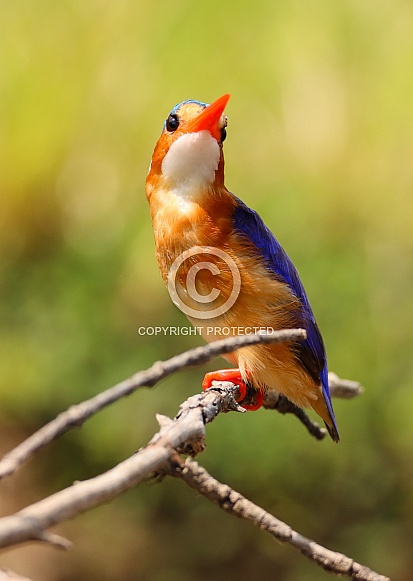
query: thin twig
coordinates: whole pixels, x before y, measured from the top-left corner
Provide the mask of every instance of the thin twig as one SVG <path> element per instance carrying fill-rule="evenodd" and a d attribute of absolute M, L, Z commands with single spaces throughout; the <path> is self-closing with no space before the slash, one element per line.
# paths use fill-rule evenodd
<path fill-rule="evenodd" d="M 359 581 L 391 581 L 388 577 L 383 576 L 360 564 L 343 554 L 328 549 L 294 531 L 291 527 L 253 503 L 227 485 L 221 483 L 213 477 L 202 467 L 192 460 L 183 461 L 178 454 L 171 465 L 169 474 L 179 478 L 191 487 L 211 501 L 217 504 L 220 508 L 233 515 L 249 521 L 263 530 L 268 532 L 276 539 L 281 542 L 287 543 L 298 549 L 307 557 L 328 571 L 340 576 L 344 575 Z"/>
<path fill-rule="evenodd" d="M 72 428 L 81 426 L 88 419 L 101 410 L 122 398 L 131 394 L 140 387 L 153 387 L 161 380 L 177 371 L 203 363 L 207 362 L 215 357 L 231 352 L 244 347 L 261 343 L 275 343 L 304 340 L 306 336 L 305 330 L 299 329 L 274 331 L 269 334 L 260 333 L 228 338 L 195 348 L 164 361 L 158 361 L 146 370 L 138 372 L 131 377 L 81 403 L 70 407 L 5 455 L 0 462 L 0 479 L 13 474 L 20 466 L 24 462 L 36 452 L 44 447 Z"/>
<path fill-rule="evenodd" d="M 303 409 L 294 404 L 284 396 L 272 391 L 266 393 L 263 406 L 267 409 L 273 409 L 282 414 L 293 414 L 306 428 L 309 434 L 318 440 L 324 439 L 327 434 L 327 430 L 319 425 L 316 421 L 312 420 Z"/>
<path fill-rule="evenodd" d="M 360 395 L 363 393 L 363 387 L 359 384 L 361 383 L 351 380 L 339 378 L 334 372 L 329 372 L 328 376 L 329 380 L 329 384 L 330 390 L 332 397 L 343 399 L 351 399 Z"/>

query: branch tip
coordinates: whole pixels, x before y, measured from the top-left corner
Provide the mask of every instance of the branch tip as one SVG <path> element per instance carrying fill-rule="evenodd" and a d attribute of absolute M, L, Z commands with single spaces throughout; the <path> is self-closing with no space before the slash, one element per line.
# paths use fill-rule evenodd
<path fill-rule="evenodd" d="M 162 414 L 156 414 L 156 419 L 161 429 L 166 429 L 172 425 L 173 424 L 173 420 L 167 416 Z"/>

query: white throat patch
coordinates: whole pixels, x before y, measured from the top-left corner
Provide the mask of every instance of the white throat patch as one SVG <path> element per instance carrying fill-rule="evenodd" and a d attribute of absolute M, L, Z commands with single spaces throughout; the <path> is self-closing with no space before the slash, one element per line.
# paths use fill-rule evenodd
<path fill-rule="evenodd" d="M 175 190 L 181 195 L 190 194 L 211 185 L 215 178 L 215 172 L 218 167 L 220 156 L 220 149 L 218 144 L 208 131 L 204 130 L 199 132 L 184 134 L 177 139 L 171 146 L 162 163 L 162 172 L 164 177 Z"/>

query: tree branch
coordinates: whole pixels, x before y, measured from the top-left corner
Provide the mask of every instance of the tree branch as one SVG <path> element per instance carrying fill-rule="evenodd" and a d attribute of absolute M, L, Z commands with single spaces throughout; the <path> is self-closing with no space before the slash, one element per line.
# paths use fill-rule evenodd
<path fill-rule="evenodd" d="M 176 452 L 194 455 L 204 450 L 205 424 L 212 421 L 221 411 L 240 410 L 232 395 L 234 388 L 223 390 L 212 390 L 192 396 L 183 403 L 174 421 L 159 415 L 161 429 L 144 448 L 105 473 L 91 479 L 76 483 L 71 486 L 27 507 L 13 515 L 0 518 L 0 548 L 31 540 L 49 541 L 53 540 L 44 532 L 50 527 L 110 500 L 131 488 L 152 474 L 162 471 Z M 67 543 L 59 542 L 58 546 L 67 548 Z"/>
<path fill-rule="evenodd" d="M 362 394 L 364 390 L 360 383 L 352 380 L 344 379 L 340 378 L 333 372 L 329 372 L 328 376 L 329 380 L 329 384 L 331 396 L 342 399 L 351 399 L 358 396 Z"/>
<path fill-rule="evenodd" d="M 79 404 L 70 407 L 5 455 L 0 462 L 0 479 L 12 474 L 29 458 L 35 453 L 74 427 L 79 427 L 88 419 L 104 408 L 124 397 L 129 395 L 141 387 L 153 387 L 161 380 L 177 371 L 203 363 L 207 362 L 215 357 L 231 352 L 243 347 L 263 343 L 275 343 L 302 340 L 307 336 L 304 329 L 277 330 L 270 334 L 259 333 L 228 338 L 195 348 L 164 361 L 155 362 L 148 370 L 138 372 L 131 377 Z"/>
<path fill-rule="evenodd" d="M 158 415 L 160 430 L 145 447 L 107 472 L 84 482 L 79 482 L 12 515 L 0 519 L 0 548 L 31 540 L 46 542 L 63 549 L 71 548 L 71 542 L 48 531 L 50 527 L 110 500 L 154 474 L 168 474 L 180 478 L 228 512 L 251 521 L 260 528 L 269 532 L 280 541 L 289 543 L 318 564 L 335 574 L 350 576 L 354 579 L 368 581 L 389 581 L 380 575 L 342 555 L 329 550 L 298 534 L 288 526 L 246 499 L 226 485 L 221 484 L 195 462 L 184 462 L 180 454 L 195 456 L 205 448 L 205 424 L 214 420 L 219 413 L 233 411 L 246 412 L 236 401 L 238 387 L 229 382 L 215 382 L 214 387 L 206 392 L 192 396 L 184 402 L 174 420 Z M 261 334 L 231 338 L 194 349 L 163 362 L 158 363 L 88 400 L 65 411 L 6 455 L 0 462 L 0 477 L 11 474 L 29 457 L 74 426 L 78 426 L 105 407 L 143 386 L 151 387 L 165 377 L 181 369 L 207 361 L 214 357 L 253 344 L 305 339 L 305 330 L 288 330 L 276 332 L 270 335 Z M 281 395 L 270 392 L 265 397 L 265 407 L 275 409 L 282 413 L 293 413 L 301 420 L 313 436 L 323 438 L 326 432 L 302 411 Z M 352 398 L 362 392 L 359 384 L 330 375 L 332 396 Z"/>
<path fill-rule="evenodd" d="M 295 531 L 289 526 L 250 501 L 227 485 L 221 483 L 210 475 L 205 469 L 192 460 L 183 461 L 180 456 L 175 456 L 170 466 L 169 474 L 182 480 L 189 486 L 230 514 L 249 521 L 259 528 L 269 533 L 278 541 L 289 544 L 293 547 L 299 549 L 303 554 L 326 570 L 340 576 L 344 575 L 350 577 L 354 580 L 367 581 L 391 581 L 388 577 L 383 576 L 356 562 L 352 559 L 343 554 L 332 551 L 303 536 Z"/>
<path fill-rule="evenodd" d="M 51 543 L 62 548 L 68 548 L 71 544 L 58 536 L 47 532 L 48 528 L 114 498 L 153 474 L 167 474 L 177 477 L 228 512 L 245 519 L 271 534 L 278 540 L 289 544 L 298 549 L 307 557 L 334 574 L 347 576 L 360 581 L 390 581 L 387 577 L 378 574 L 342 554 L 334 552 L 297 533 L 290 527 L 248 500 L 228 486 L 217 481 L 195 462 L 184 461 L 179 454 L 196 455 L 205 448 L 205 424 L 214 420 L 219 413 L 233 411 L 246 411 L 238 406 L 233 396 L 238 389 L 231 384 L 224 382 L 206 392 L 192 396 L 182 404 L 174 421 L 164 416 L 157 417 L 161 429 L 146 446 L 133 455 L 110 470 L 92 479 L 77 483 L 12 515 L 0 519 L 0 547 L 5 547 L 29 540 L 38 540 Z"/>

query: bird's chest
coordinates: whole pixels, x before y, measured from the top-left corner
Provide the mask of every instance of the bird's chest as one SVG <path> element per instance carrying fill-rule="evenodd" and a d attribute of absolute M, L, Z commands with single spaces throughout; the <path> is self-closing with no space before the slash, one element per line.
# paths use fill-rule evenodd
<path fill-rule="evenodd" d="M 156 255 L 161 273 L 165 280 L 167 274 L 175 260 L 184 252 L 193 247 L 202 243 L 199 222 L 197 218 L 196 211 L 192 204 L 181 202 L 178 200 L 172 200 L 158 209 L 152 216 L 156 249 Z"/>
<path fill-rule="evenodd" d="M 228 224 L 220 218 L 214 219 L 206 208 L 193 201 L 170 195 L 160 195 L 157 204 L 151 209 L 155 240 L 157 261 L 162 275 L 165 280 L 173 264 L 183 258 L 182 265 L 189 259 L 187 266 L 189 268 L 201 260 L 198 250 L 205 247 L 219 248 L 224 246 L 229 230 Z"/>
<path fill-rule="evenodd" d="M 207 207 L 175 198 L 165 197 L 163 203 L 151 209 L 155 238 L 157 259 L 161 274 L 175 303 L 190 317 L 201 311 L 216 312 L 225 301 L 233 286 L 233 276 L 231 268 L 237 270 L 234 263 L 228 255 L 228 236 L 231 229 L 229 221 L 220 215 L 214 218 Z"/>

